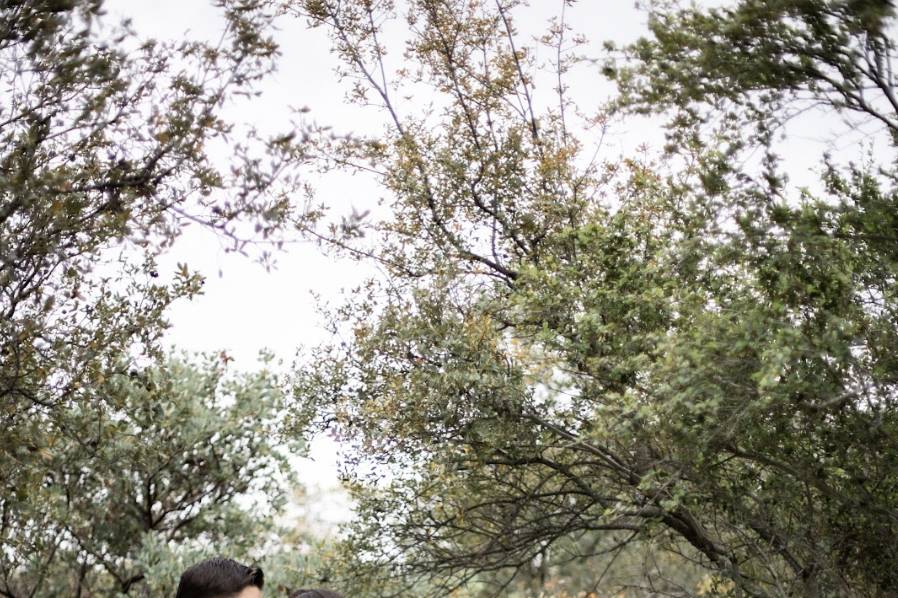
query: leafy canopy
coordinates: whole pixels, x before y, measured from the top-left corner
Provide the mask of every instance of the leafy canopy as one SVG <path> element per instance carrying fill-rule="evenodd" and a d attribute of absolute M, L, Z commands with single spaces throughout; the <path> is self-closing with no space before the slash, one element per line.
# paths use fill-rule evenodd
<path fill-rule="evenodd" d="M 273 14 L 261 0 L 216 0 L 226 27 L 219 42 L 158 42 L 137 37 L 128 24 L 110 23 L 101 0 L 5 0 L 0 3 L 0 461 L 0 593 L 7 596 L 96 595 L 147 589 L 140 549 L 204 539 L 214 543 L 251 529 L 235 498 L 258 486 L 277 505 L 281 491 L 271 485 L 283 462 L 272 451 L 273 415 L 278 409 L 277 385 L 265 374 L 226 382 L 216 364 L 195 365 L 165 360 L 159 345 L 169 304 L 201 292 L 202 280 L 185 263 L 175 272 L 160 272 L 155 262 L 189 224 L 213 230 L 235 250 L 250 250 L 249 243 L 274 244 L 306 214 L 289 200 L 298 184 L 292 167 L 302 161 L 302 145 L 283 135 L 269 139 L 222 117 L 227 104 L 255 94 L 259 81 L 271 71 L 278 50 L 269 35 Z M 230 142 L 228 160 L 212 159 L 213 149 Z"/>
<path fill-rule="evenodd" d="M 380 105 L 389 122 L 382 136 L 328 146 L 337 168 L 349 162 L 376 172 L 390 202 L 391 216 L 368 228 L 385 275 L 358 290 L 332 322 L 343 341 L 321 349 L 317 371 L 308 371 L 296 388 L 299 421 L 315 420 L 338 430 L 347 445 L 346 473 L 358 499 L 358 518 L 344 549 L 355 562 L 345 582 L 373 595 L 412 593 L 442 596 L 464 586 L 498 596 L 540 567 L 602 562 L 590 580 L 572 577 L 568 592 L 614 588 L 613 558 L 623 550 L 667 550 L 671 565 L 647 568 L 637 586 L 651 591 L 759 596 L 886 596 L 895 588 L 898 411 L 896 405 L 898 314 L 894 145 L 874 164 L 844 167 L 828 164 L 815 192 L 786 187 L 783 164 L 770 150 L 771 130 L 793 118 L 795 102 L 826 107 L 829 115 L 864 119 L 891 132 L 898 117 L 892 76 L 894 13 L 889 2 L 741 1 L 714 11 L 655 3 L 651 13 L 652 36 L 629 47 L 609 72 L 622 84 L 619 108 L 671 112 L 670 151 L 681 157 L 598 163 L 589 136 L 602 127 L 567 95 L 563 74 L 577 63 L 565 22 L 557 20 L 543 41 L 555 56 L 548 79 L 513 24 L 521 2 L 431 0 L 349 3 L 317 0 L 287 4 L 290 10 L 329 30 L 358 103 Z M 380 33 L 404 16 L 408 34 L 400 69 Z M 760 171 L 739 168 L 758 147 L 767 155 Z M 427 109 L 407 99 L 423 87 L 435 97 Z M 535 81 L 558 81 L 552 96 L 538 96 Z M 356 255 L 371 254 L 370 246 L 334 239 Z M 680 575 L 687 563 L 708 574 L 702 579 Z"/>
<path fill-rule="evenodd" d="M 125 368 L 88 392 L 90 397 L 60 416 L 39 456 L 47 472 L 44 484 L 14 509 L 6 509 L 1 538 L 6 549 L 0 560 L 0 589 L 6 596 L 97 595 L 172 595 L 185 560 L 215 549 L 249 557 L 251 549 L 258 550 L 271 536 L 272 517 L 283 504 L 291 478 L 283 443 L 277 433 L 279 415 L 285 403 L 280 381 L 268 371 L 239 376 L 229 373 L 220 358 L 208 358 L 202 362 L 171 359 L 141 370 Z"/>

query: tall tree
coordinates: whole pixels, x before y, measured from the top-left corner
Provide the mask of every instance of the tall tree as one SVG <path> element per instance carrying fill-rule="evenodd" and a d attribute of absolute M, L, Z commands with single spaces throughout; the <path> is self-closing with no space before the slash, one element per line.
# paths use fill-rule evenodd
<path fill-rule="evenodd" d="M 272 16 L 261 0 L 216 0 L 226 26 L 218 43 L 185 41 L 165 43 L 139 38 L 126 23 L 118 25 L 105 16 L 103 0 L 1 0 L 0 5 L 0 523 L 6 595 L 36 596 L 54 592 L 42 585 L 42 569 L 29 559 L 48 559 L 55 568 L 65 561 L 59 554 L 91 554 L 75 558 L 89 573 L 100 563 L 124 591 L 133 575 L 118 544 L 124 535 L 145 524 L 153 528 L 170 523 L 157 509 L 183 508 L 132 496 L 134 509 L 147 509 L 149 523 L 101 517 L 116 517 L 119 511 L 95 512 L 97 519 L 56 520 L 58 507 L 86 513 L 87 501 L 119 500 L 107 492 L 130 492 L 150 470 L 149 461 L 130 462 L 129 477 L 108 480 L 114 487 L 104 488 L 103 473 L 152 448 L 116 435 L 124 429 L 135 435 L 156 424 L 124 409 L 160 409 L 160 417 L 189 405 L 168 396 L 143 406 L 118 396 L 111 407 L 105 394 L 133 361 L 138 370 L 160 360 L 159 340 L 166 326 L 165 310 L 174 300 L 199 293 L 203 281 L 185 264 L 175 273 L 158 271 L 155 258 L 173 243 L 187 223 L 209 227 L 240 251 L 250 239 L 273 243 L 298 214 L 288 199 L 296 181 L 289 170 L 302 152 L 288 134 L 269 139 L 223 119 L 223 109 L 235 100 L 255 93 L 258 81 L 272 70 L 277 48 L 268 35 Z M 228 482 L 210 493 L 204 479 L 182 489 L 188 502 L 193 490 L 227 503 L 234 487 Z M 211 151 L 229 142 L 229 159 L 211 159 Z M 239 132 L 244 141 L 231 144 L 228 136 Z M 198 432 L 185 422 L 187 438 Z"/>
<path fill-rule="evenodd" d="M 896 189 L 889 159 L 877 167 L 828 167 L 817 191 L 792 192 L 772 151 L 758 173 L 738 170 L 740 152 L 769 144 L 771 125 L 791 117 L 792 100 L 827 106 L 833 115 L 863 114 L 890 129 L 898 116 L 891 99 L 894 15 L 888 2 L 739 2 L 733 9 L 679 11 L 669 3 L 654 6 L 652 37 L 628 50 L 633 61 L 610 71 L 624 86 L 623 105 L 641 110 L 683 109 L 671 126 L 671 148 L 682 157 L 659 165 L 642 159 L 599 165 L 586 139 L 601 123 L 573 121 L 581 112 L 567 95 L 563 75 L 571 65 L 566 24 L 557 21 L 545 39 L 556 58 L 548 80 L 557 81 L 552 99 L 537 97 L 534 82 L 544 77 L 512 20 L 519 1 L 415 0 L 405 6 L 409 36 L 402 64 L 393 78 L 381 29 L 397 12 L 392 3 L 309 0 L 289 8 L 328 29 L 359 103 L 381 105 L 390 125 L 380 138 L 354 139 L 329 149 L 339 166 L 352 162 L 379 174 L 393 213 L 366 233 L 385 274 L 356 294 L 332 322 L 343 341 L 321 349 L 318 368 L 301 379 L 296 395 L 317 405 L 318 413 L 296 412 L 337 428 L 348 446 L 347 475 L 358 497 L 358 519 L 346 549 L 357 559 L 353 571 L 366 583 L 380 574 L 403 587 L 439 596 L 488 576 L 490 593 L 500 595 L 539 562 L 584 544 L 584 559 L 646 542 L 710 573 L 700 587 L 675 587 L 647 570 L 644 585 L 674 595 L 712 593 L 751 596 L 886 596 L 896 587 L 898 458 L 894 344 L 898 334 Z M 732 109 L 715 132 L 698 126 L 728 101 Z M 423 88 L 432 95 L 427 112 L 404 100 Z M 337 238 L 356 255 L 373 251 Z"/>

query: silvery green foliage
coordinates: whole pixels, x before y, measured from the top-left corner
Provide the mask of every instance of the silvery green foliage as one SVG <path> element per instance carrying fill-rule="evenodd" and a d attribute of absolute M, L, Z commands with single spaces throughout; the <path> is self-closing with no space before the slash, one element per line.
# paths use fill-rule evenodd
<path fill-rule="evenodd" d="M 184 566 L 205 555 L 224 554 L 251 559 L 272 541 L 273 522 L 293 482 L 284 452 L 288 446 L 277 434 L 284 398 L 278 378 L 267 370 L 245 375 L 229 373 L 218 357 L 199 360 L 171 359 L 139 370 L 125 368 L 91 391 L 91 399 L 57 419 L 58 426 L 70 433 L 53 438 L 42 457 L 48 472 L 46 481 L 16 512 L 8 511 L 2 537 L 5 549 L 0 560 L 0 587 L 9 595 L 166 595 Z"/>

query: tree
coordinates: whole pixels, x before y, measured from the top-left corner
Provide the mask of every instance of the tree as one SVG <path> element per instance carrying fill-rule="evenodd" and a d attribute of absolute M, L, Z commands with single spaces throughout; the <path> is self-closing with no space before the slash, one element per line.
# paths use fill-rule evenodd
<path fill-rule="evenodd" d="M 619 70 L 613 60 L 606 65 L 606 74 L 619 80 L 623 104 L 642 112 L 658 112 L 675 106 L 682 116 L 708 120 L 710 105 L 719 114 L 740 112 L 767 130 L 818 106 L 827 107 L 860 126 L 873 124 L 885 130 L 894 139 L 898 131 L 895 115 L 898 108 L 892 64 L 894 57 L 894 4 L 888 0 L 863 0 L 839 2 L 789 0 L 780 2 L 742 1 L 715 10 L 679 9 L 677 2 L 654 2 L 648 16 L 652 38 L 642 39 L 624 52 L 633 61 Z"/>
<path fill-rule="evenodd" d="M 357 562 L 346 583 L 368 583 L 379 574 L 395 591 L 439 595 L 486 580 L 486 592 L 498 596 L 540 562 L 585 541 L 584 560 L 647 543 L 709 573 L 700 587 L 665 588 L 672 595 L 809 596 L 886 596 L 895 586 L 898 463 L 894 344 L 898 337 L 896 189 L 890 164 L 826 168 L 818 191 L 789 189 L 772 150 L 758 173 L 738 168 L 745 151 L 770 147 L 772 125 L 787 121 L 796 100 L 825 106 L 835 115 L 866 115 L 890 129 L 896 118 L 891 75 L 893 11 L 887 2 L 738 2 L 734 8 L 709 11 L 658 4 L 652 14 L 652 36 L 628 50 L 631 61 L 606 72 L 622 81 L 622 105 L 637 110 L 681 109 L 670 128 L 673 159 L 597 163 L 583 133 L 597 130 L 602 121 L 574 122 L 580 112 L 567 95 L 563 75 L 573 62 L 564 21 L 555 22 L 545 40 L 556 58 L 547 79 L 514 29 L 513 13 L 521 3 L 420 0 L 407 3 L 408 39 L 402 67 L 392 79 L 381 29 L 396 12 L 391 3 L 314 0 L 290 8 L 329 30 L 359 103 L 381 105 L 389 121 L 385 135 L 328 148 L 339 168 L 348 163 L 376 172 L 391 201 L 392 216 L 374 226 L 363 239 L 377 239 L 376 249 L 335 239 L 357 255 L 373 253 L 385 271 L 334 314 L 333 327 L 343 340 L 320 350 L 317 370 L 306 372 L 295 393 L 318 410 L 295 415 L 337 429 L 347 446 L 346 475 L 358 499 L 358 516 L 345 550 Z M 424 86 L 435 96 L 427 112 L 402 99 Z M 538 98 L 533 82 L 548 79 L 556 86 L 554 100 Z M 724 113 L 710 133 L 701 119 Z M 644 586 L 664 582 L 647 571 Z M 760 134 L 739 130 L 748 121 Z"/>
<path fill-rule="evenodd" d="M 125 500 L 105 493 L 114 489 L 126 494 L 141 472 L 129 470 L 131 478 L 112 480 L 123 487 L 104 488 L 98 475 L 149 445 L 130 445 L 117 426 L 132 430 L 152 426 L 143 413 L 122 411 L 142 408 L 124 398 L 128 391 L 112 388 L 131 367 L 141 372 L 163 359 L 158 341 L 166 328 L 165 309 L 174 301 L 201 292 L 202 279 L 184 263 L 176 273 L 160 272 L 155 263 L 188 223 L 212 229 L 235 250 L 249 251 L 251 242 L 276 244 L 302 214 L 290 200 L 297 183 L 292 168 L 301 158 L 301 146 L 291 134 L 268 138 L 222 118 L 223 107 L 255 93 L 257 82 L 272 70 L 277 49 L 267 32 L 273 16 L 261 0 L 217 0 L 227 27 L 217 45 L 192 41 L 164 43 L 139 38 L 126 24 L 110 24 L 100 0 L 1 0 L 0 7 L 0 428 L 0 508 L 7 595 L 38 595 L 48 592 L 44 575 L 69 565 L 84 567 L 84 586 L 126 589 L 133 578 L 133 545 L 119 542 L 130 532 L 168 523 L 121 520 L 123 528 L 104 528 L 100 519 L 87 518 L 85 501 Z M 195 489 L 223 506 L 248 481 L 243 477 L 214 491 Z M 163 395 L 147 409 L 184 409 L 191 405 Z M 188 513 L 178 534 L 205 533 L 201 520 Z M 230 160 L 211 159 L 214 148 L 228 141 Z M 187 421 L 183 430 L 187 439 L 200 432 Z M 94 579 L 97 565 L 104 567 L 103 580 Z M 228 136 L 239 133 L 245 141 L 230 143 Z M 243 459 L 237 451 L 223 460 Z M 118 393 L 111 405 L 106 393 Z M 64 519 L 80 511 L 82 519 Z"/>
<path fill-rule="evenodd" d="M 278 424 L 285 399 L 278 378 L 266 371 L 240 376 L 231 375 L 219 358 L 206 359 L 202 364 L 175 358 L 141 370 L 125 369 L 89 391 L 91 397 L 75 409 L 68 409 L 56 424 L 67 434 L 50 435 L 40 458 L 49 473 L 37 492 L 14 510 L 5 505 L 0 530 L 4 551 L 0 557 L 0 594 L 12 597 L 36 596 L 171 595 L 183 565 L 162 575 L 160 566 L 179 554 L 186 556 L 224 550 L 238 557 L 259 549 L 271 539 L 272 519 L 282 504 L 291 479 L 284 442 L 279 439 Z"/>

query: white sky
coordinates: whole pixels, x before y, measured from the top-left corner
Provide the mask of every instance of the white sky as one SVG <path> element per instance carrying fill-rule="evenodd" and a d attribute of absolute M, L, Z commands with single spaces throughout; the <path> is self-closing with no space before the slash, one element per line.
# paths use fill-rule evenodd
<path fill-rule="evenodd" d="M 278 268 L 271 273 L 243 257 L 227 253 L 213 236 L 189 230 L 160 266 L 162 272 L 173 270 L 177 262 L 186 262 L 206 276 L 205 294 L 191 302 L 181 302 L 170 313 L 171 331 L 167 339 L 178 348 L 193 351 L 226 351 L 242 369 L 253 368 L 260 349 L 270 349 L 289 364 L 299 345 L 312 346 L 326 339 L 311 291 L 318 293 L 326 301 L 339 303 L 342 290 L 351 288 L 372 272 L 358 264 L 338 261 L 323 255 L 314 244 L 292 244 L 278 258 Z M 262 85 L 262 96 L 234 107 L 234 119 L 251 121 L 262 130 L 279 131 L 290 118 L 289 107 L 309 106 L 311 119 L 322 124 L 332 124 L 342 131 L 370 131 L 379 124 L 377 113 L 344 103 L 345 86 L 334 77 L 335 60 L 323 30 L 307 30 L 302 22 L 284 20 L 276 36 L 282 51 L 278 73 Z M 222 24 L 209 0 L 107 0 L 107 6 L 112 17 L 129 16 L 140 34 L 165 39 L 181 39 L 188 30 L 190 36 L 217 40 Z M 645 18 L 631 0 L 581 0 L 568 9 L 567 18 L 577 32 L 598 43 L 608 38 L 620 42 L 633 40 L 645 32 Z M 378 191 L 365 179 L 338 175 L 320 183 L 321 201 L 345 213 L 350 206 L 365 209 L 378 198 Z M 336 487 L 334 443 L 324 437 L 313 442 L 310 458 L 296 464 L 312 494 Z M 634 121 L 610 130 L 608 156 L 630 152 L 644 142 L 658 150 L 663 138 L 657 121 Z M 572 97 L 583 107 L 599 106 L 612 90 L 593 69 L 570 79 Z M 532 0 L 530 7 L 515 13 L 521 31 L 541 32 L 549 17 L 558 14 L 562 0 Z M 810 180 L 808 169 L 817 165 L 819 152 L 798 151 L 792 181 Z M 338 519 L 347 509 L 333 504 L 315 515 L 323 520 Z M 812 137 L 820 130 L 812 123 L 806 133 Z M 546 88 L 536 90 L 548 98 L 555 92 Z"/>
<path fill-rule="evenodd" d="M 214 236 L 189 229 L 162 266 L 173 270 L 177 262 L 186 262 L 206 276 L 205 294 L 192 302 L 182 302 L 170 313 L 172 325 L 170 341 L 179 348 L 200 351 L 227 351 L 241 367 L 252 367 L 260 350 L 266 347 L 289 362 L 299 345 L 311 346 L 326 339 L 310 292 L 316 292 L 326 301 L 338 301 L 342 290 L 350 288 L 371 272 L 355 263 L 341 262 L 322 254 L 313 243 L 295 243 L 278 256 L 278 268 L 270 273 L 243 257 L 228 253 Z M 365 110 L 344 102 L 345 84 L 335 79 L 336 62 L 323 29 L 311 30 L 295 19 L 283 19 L 275 35 L 282 51 L 278 72 L 261 85 L 262 96 L 233 106 L 229 113 L 236 121 L 249 121 L 263 131 L 281 131 L 291 118 L 290 107 L 309 106 L 309 118 L 320 124 L 333 124 L 338 132 L 375 132 L 383 121 L 374 108 Z M 222 22 L 210 0 L 107 0 L 106 7 L 113 18 L 130 17 L 139 34 L 165 39 L 198 38 L 214 40 L 219 38 Z M 645 33 L 645 17 L 632 0 L 580 0 L 567 9 L 567 21 L 579 32 L 598 45 L 604 40 L 628 42 Z M 380 194 L 368 179 L 337 174 L 317 183 L 320 200 L 340 212 L 371 207 Z M 643 143 L 657 151 L 663 139 L 659 121 L 633 119 L 612 125 L 606 156 L 631 153 Z M 566 80 L 571 84 L 570 96 L 583 108 L 598 107 L 614 90 L 598 76 L 597 68 L 584 68 Z M 518 28 L 525 33 L 541 33 L 550 17 L 558 15 L 562 0 L 532 0 L 530 7 L 515 12 Z M 819 163 L 820 151 L 790 151 L 792 183 L 803 184 L 812 180 L 809 174 Z M 809 119 L 795 126 L 793 147 L 820 144 L 820 119 Z M 545 86 L 535 94 L 554 102 L 554 91 Z M 847 139 L 848 150 L 856 151 L 857 139 Z M 704 0 L 701 4 L 721 4 L 720 0 Z"/>
<path fill-rule="evenodd" d="M 178 303 L 170 312 L 171 329 L 168 339 L 176 348 L 191 351 L 226 351 L 240 368 L 254 368 L 259 350 L 268 349 L 290 364 L 299 345 L 312 346 L 327 339 L 311 292 L 317 293 L 324 301 L 339 303 L 342 291 L 351 288 L 371 273 L 365 266 L 324 256 L 314 243 L 291 244 L 279 257 L 276 270 L 269 272 L 247 258 L 227 252 L 213 235 L 190 229 L 160 265 L 160 273 L 173 272 L 178 262 L 184 262 L 207 277 L 203 295 L 192 301 Z M 276 37 L 282 51 L 278 72 L 261 86 L 262 96 L 233 109 L 234 120 L 249 120 L 261 130 L 278 131 L 290 118 L 290 107 L 309 106 L 309 118 L 321 124 L 331 124 L 345 132 L 375 131 L 380 119 L 372 110 L 362 110 L 343 101 L 346 88 L 335 77 L 336 58 L 329 52 L 329 42 L 323 30 L 310 30 L 296 20 L 282 20 Z M 196 38 L 218 40 L 223 23 L 209 0 L 107 0 L 107 9 L 113 18 L 130 17 L 138 34 L 163 39 Z M 577 31 L 598 42 L 609 38 L 623 43 L 644 32 L 643 17 L 629 0 L 580 0 L 566 15 Z M 331 439 L 319 437 L 311 445 L 310 458 L 297 461 L 297 467 L 312 496 L 337 487 L 335 444 Z M 352 206 L 364 209 L 379 196 L 369 181 L 342 176 L 318 182 L 323 202 L 341 212 Z M 520 30 L 540 34 L 549 17 L 559 14 L 560 0 L 535 0 L 529 9 L 516 13 Z M 582 94 L 597 107 L 612 90 L 607 84 L 597 94 L 595 68 L 588 78 L 579 79 Z M 326 507 L 309 515 L 327 523 L 346 514 L 345 502 L 332 495 Z M 659 142 L 658 130 L 640 136 L 612 130 L 624 151 L 641 143 L 643 137 L 653 136 Z"/>
<path fill-rule="evenodd" d="M 341 289 L 348 289 L 370 273 L 356 263 L 340 262 L 323 255 L 313 243 L 294 244 L 278 257 L 278 268 L 270 273 L 241 256 L 227 253 L 213 235 L 189 230 L 170 254 L 161 271 L 173 270 L 177 262 L 186 262 L 206 276 L 205 294 L 192 302 L 183 302 L 170 312 L 172 327 L 169 339 L 177 348 L 200 351 L 226 351 L 242 367 L 252 367 L 260 349 L 267 348 L 289 362 L 298 345 L 313 345 L 325 339 L 311 294 L 313 290 L 326 300 L 338 301 Z M 261 86 L 262 96 L 233 109 L 234 120 L 248 120 L 262 130 L 277 131 L 291 118 L 289 107 L 309 106 L 309 118 L 319 123 L 334 125 L 338 130 L 355 132 L 376 130 L 380 120 L 374 109 L 364 110 L 344 102 L 345 85 L 335 78 L 336 58 L 328 51 L 329 43 L 324 30 L 308 30 L 301 21 L 283 19 L 276 37 L 282 51 L 278 72 Z M 130 17 L 139 34 L 165 39 L 194 38 L 217 39 L 223 23 L 209 0 L 107 0 L 107 7 L 112 17 Z M 582 0 L 567 9 L 569 21 L 591 40 L 629 41 L 644 31 L 644 17 L 630 0 Z M 334 176 L 319 184 L 321 201 L 341 212 L 356 207 L 363 210 L 380 196 L 370 181 Z M 521 31 L 541 32 L 549 17 L 559 14 L 560 0 L 533 0 L 531 7 L 516 14 Z M 594 69 L 578 80 L 586 102 L 594 102 L 597 108 L 612 90 L 606 83 L 597 95 L 595 86 L 601 82 Z M 637 146 L 643 138 L 654 137 L 656 144 L 661 139 L 657 129 L 635 136 L 632 131 L 612 131 L 622 146 Z M 554 101 L 554 91 L 543 89 L 544 94 Z"/>

